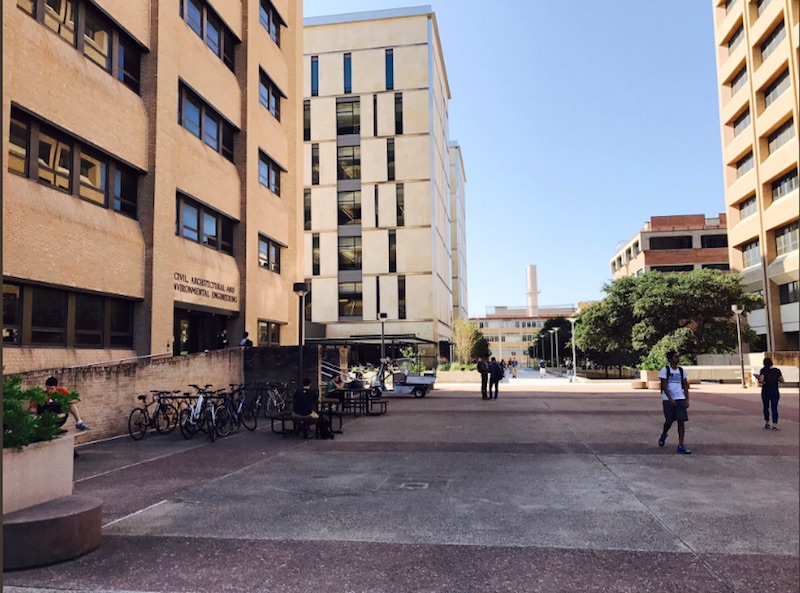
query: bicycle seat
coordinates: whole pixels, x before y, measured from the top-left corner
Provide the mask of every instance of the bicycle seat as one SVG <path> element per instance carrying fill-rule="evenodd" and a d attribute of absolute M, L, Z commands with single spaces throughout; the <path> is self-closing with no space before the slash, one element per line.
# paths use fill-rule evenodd
<path fill-rule="evenodd" d="M 137 398 L 138 400 L 145 401 L 147 396 L 145 395 L 138 395 Z"/>

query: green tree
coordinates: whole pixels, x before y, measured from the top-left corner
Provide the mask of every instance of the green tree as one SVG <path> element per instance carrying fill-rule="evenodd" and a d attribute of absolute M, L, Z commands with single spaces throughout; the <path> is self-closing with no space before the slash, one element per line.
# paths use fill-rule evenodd
<path fill-rule="evenodd" d="M 731 312 L 731 304 L 742 304 L 747 312 L 763 306 L 763 299 L 757 295 L 745 292 L 741 274 L 712 270 L 697 270 L 687 273 L 663 273 L 653 272 L 635 277 L 625 277 L 603 287 L 608 297 L 582 311 L 576 331 L 577 344 L 588 353 L 604 353 L 620 360 L 635 360 L 655 365 L 668 349 L 680 350 L 692 362 L 699 353 L 724 353 L 734 351 L 738 344 L 735 318 Z M 743 340 L 754 345 L 758 337 L 742 318 Z"/>
<path fill-rule="evenodd" d="M 472 355 L 473 358 L 488 358 L 491 354 L 491 352 L 488 341 L 483 334 L 479 331 L 477 334 L 477 336 Z"/>
<path fill-rule="evenodd" d="M 454 355 L 457 361 L 463 364 L 470 362 L 473 356 L 473 352 L 478 339 L 479 334 L 477 324 L 464 319 L 456 319 L 453 324 Z"/>

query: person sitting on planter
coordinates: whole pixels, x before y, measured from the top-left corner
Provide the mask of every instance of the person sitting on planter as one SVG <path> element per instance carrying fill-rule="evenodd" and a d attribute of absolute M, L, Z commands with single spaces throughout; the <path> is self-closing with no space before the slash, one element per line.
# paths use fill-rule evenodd
<path fill-rule="evenodd" d="M 57 414 L 62 413 L 62 405 L 52 399 L 52 395 L 56 392 L 66 395 L 70 394 L 66 389 L 58 387 L 58 378 L 51 376 L 45 381 L 45 391 L 47 398 L 44 404 L 38 405 L 34 402 L 31 402 L 31 407 L 35 409 L 38 416 L 46 412 L 51 412 Z M 85 424 L 81 417 L 76 405 L 73 402 L 70 406 L 70 413 L 76 421 L 76 429 L 80 431 L 90 430 L 90 427 Z"/>

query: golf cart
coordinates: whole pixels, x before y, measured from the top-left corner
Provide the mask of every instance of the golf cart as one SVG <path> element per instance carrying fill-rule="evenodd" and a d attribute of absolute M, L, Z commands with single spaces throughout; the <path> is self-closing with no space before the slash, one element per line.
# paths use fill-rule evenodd
<path fill-rule="evenodd" d="M 372 397 L 379 397 L 392 394 L 412 394 L 418 398 L 422 398 L 432 389 L 436 379 L 435 375 L 420 374 L 410 371 L 416 360 L 411 358 L 398 358 L 394 359 L 382 358 L 377 372 L 370 385 Z"/>

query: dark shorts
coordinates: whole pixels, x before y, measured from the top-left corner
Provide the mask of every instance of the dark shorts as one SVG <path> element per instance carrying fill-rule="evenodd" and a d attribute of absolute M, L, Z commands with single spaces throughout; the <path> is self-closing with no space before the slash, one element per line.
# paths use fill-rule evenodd
<path fill-rule="evenodd" d="M 667 423 L 671 423 L 675 421 L 688 421 L 688 411 L 687 411 L 684 399 L 675 400 L 676 405 L 672 406 L 669 400 L 662 401 L 665 420 Z"/>

